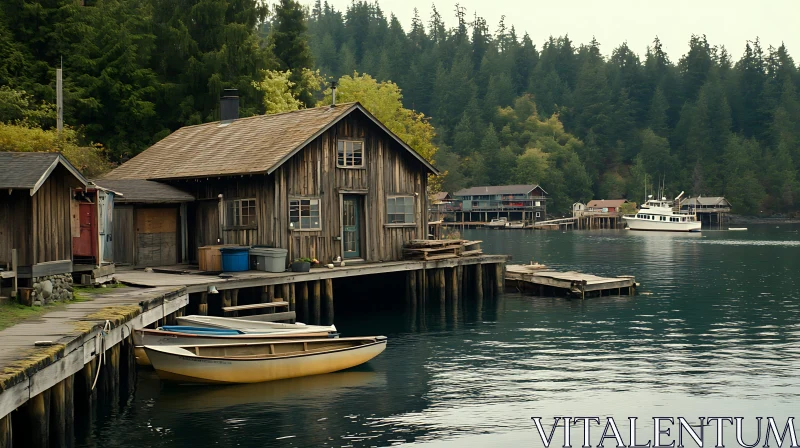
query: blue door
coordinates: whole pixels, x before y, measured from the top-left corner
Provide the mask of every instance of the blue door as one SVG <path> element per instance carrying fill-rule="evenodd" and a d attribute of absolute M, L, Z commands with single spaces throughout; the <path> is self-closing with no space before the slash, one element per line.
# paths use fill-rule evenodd
<path fill-rule="evenodd" d="M 361 258 L 360 248 L 361 250 L 360 232 L 360 211 L 361 207 L 360 203 L 361 197 L 346 194 L 343 198 L 342 218 L 343 232 L 343 248 L 344 258 Z"/>

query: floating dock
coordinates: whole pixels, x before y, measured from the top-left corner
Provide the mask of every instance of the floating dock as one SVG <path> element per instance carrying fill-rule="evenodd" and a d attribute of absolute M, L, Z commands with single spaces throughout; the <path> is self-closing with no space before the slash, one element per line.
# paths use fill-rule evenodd
<path fill-rule="evenodd" d="M 531 291 L 540 296 L 564 296 L 581 298 L 605 296 L 610 295 L 634 295 L 637 287 L 634 276 L 603 277 L 571 271 L 565 272 L 559 272 L 551 270 L 540 264 L 532 265 L 506 265 L 505 280 L 506 288 L 515 288 L 521 291 Z"/>

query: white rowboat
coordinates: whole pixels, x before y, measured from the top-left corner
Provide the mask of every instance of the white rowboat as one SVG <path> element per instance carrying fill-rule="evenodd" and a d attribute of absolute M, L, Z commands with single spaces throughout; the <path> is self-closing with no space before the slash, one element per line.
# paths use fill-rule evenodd
<path fill-rule="evenodd" d="M 180 325 L 196 327 L 231 329 L 238 330 L 248 333 L 289 333 L 293 332 L 297 333 L 320 332 L 336 332 L 335 326 L 326 326 L 308 325 L 300 323 L 292 324 L 270 322 L 266 322 L 236 318 L 196 315 L 186 316 L 178 317 L 177 320 Z"/>
<path fill-rule="evenodd" d="M 225 384 L 240 383 L 254 383 L 328 373 L 346 369 L 365 363 L 384 351 L 387 341 L 385 336 L 307 340 L 299 341 L 282 341 L 248 344 L 224 344 L 197 346 L 144 346 L 145 351 L 159 377 L 164 380 L 181 382 Z"/>

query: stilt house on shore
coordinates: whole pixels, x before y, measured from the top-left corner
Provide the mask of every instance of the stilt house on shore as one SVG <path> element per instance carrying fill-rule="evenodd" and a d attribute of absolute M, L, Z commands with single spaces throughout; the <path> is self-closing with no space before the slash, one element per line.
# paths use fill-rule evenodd
<path fill-rule="evenodd" d="M 370 261 L 401 260 L 405 241 L 425 238 L 427 229 L 427 176 L 439 171 L 358 103 L 339 104 L 278 114 L 238 118 L 238 97 L 223 97 L 222 121 L 181 128 L 122 165 L 97 182 L 121 189 L 124 198 L 130 195 L 120 183 L 134 181 L 163 185 L 178 193 L 166 201 L 151 201 L 147 208 L 140 208 L 138 217 L 120 215 L 125 207 L 117 207 L 115 229 L 120 230 L 124 220 L 136 222 L 126 230 L 136 235 L 116 235 L 137 242 L 138 253 L 149 252 L 184 254 L 180 261 L 197 262 L 198 248 L 208 245 L 256 245 L 289 249 L 289 259 L 312 256 L 325 263 L 339 256 L 346 259 Z M 142 240 L 142 227 L 159 226 L 156 233 L 174 235 L 174 242 L 163 237 Z"/>

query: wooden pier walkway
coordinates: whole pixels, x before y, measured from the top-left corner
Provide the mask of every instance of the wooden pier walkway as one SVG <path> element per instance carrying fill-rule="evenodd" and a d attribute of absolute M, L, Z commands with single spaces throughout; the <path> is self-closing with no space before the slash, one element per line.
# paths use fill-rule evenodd
<path fill-rule="evenodd" d="M 505 274 L 506 286 L 515 287 L 521 290 L 530 290 L 541 296 L 549 295 L 562 296 L 569 296 L 581 298 L 609 295 L 635 295 L 636 284 L 634 276 L 603 277 L 571 271 L 565 272 L 559 272 L 551 270 L 542 265 L 507 265 Z"/>
<path fill-rule="evenodd" d="M 104 347 L 107 352 L 131 336 L 131 330 L 140 329 L 185 307 L 188 302 L 188 295 L 184 288 L 169 287 L 155 288 L 128 288 L 112 288 L 100 293 L 92 294 L 92 300 L 69 303 L 64 307 L 36 318 L 27 319 L 0 332 L 0 440 L 5 434 L 6 416 L 27 402 L 80 371 L 99 356 Z M 111 321 L 111 329 L 103 334 L 106 319 Z"/>
<path fill-rule="evenodd" d="M 148 287 L 185 286 L 189 293 L 198 293 L 205 292 L 209 286 L 213 286 L 219 291 L 244 288 L 353 277 L 428 269 L 450 268 L 465 265 L 505 263 L 510 257 L 504 255 L 482 255 L 427 261 L 398 261 L 375 263 L 355 263 L 331 269 L 327 268 L 312 268 L 309 273 L 293 272 L 274 273 L 259 271 L 251 271 L 228 273 L 223 277 L 201 272 L 188 266 L 176 266 L 169 269 L 160 268 L 153 272 L 147 272 L 140 270 L 129 270 L 125 271 L 118 269 L 115 278 L 121 282 L 130 285 Z"/>

